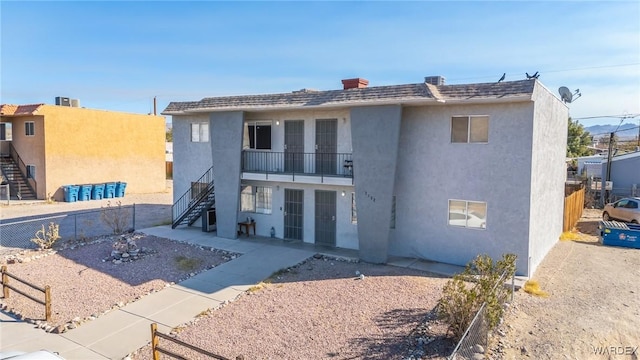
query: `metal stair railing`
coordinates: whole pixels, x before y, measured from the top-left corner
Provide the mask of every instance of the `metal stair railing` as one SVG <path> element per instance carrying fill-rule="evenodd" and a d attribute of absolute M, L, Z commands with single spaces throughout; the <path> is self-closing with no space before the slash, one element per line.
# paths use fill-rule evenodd
<path fill-rule="evenodd" d="M 174 228 L 181 224 L 183 220 L 187 218 L 202 202 L 206 201 L 214 190 L 213 167 L 211 167 L 194 183 L 198 184 L 202 184 L 202 186 L 191 186 L 172 206 L 172 228 Z"/>
<path fill-rule="evenodd" d="M 20 156 L 12 144 L 10 142 L 9 146 L 10 156 L 17 165 L 20 172 L 26 181 L 27 185 L 33 194 L 37 197 L 37 181 L 33 178 L 28 176 L 27 172 L 27 168 L 25 164 Z"/>

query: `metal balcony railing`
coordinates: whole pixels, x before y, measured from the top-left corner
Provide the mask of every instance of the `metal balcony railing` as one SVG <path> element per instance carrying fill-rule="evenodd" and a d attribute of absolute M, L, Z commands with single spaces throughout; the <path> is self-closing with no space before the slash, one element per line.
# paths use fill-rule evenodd
<path fill-rule="evenodd" d="M 278 152 L 246 150 L 242 152 L 242 171 L 256 173 L 299 175 L 329 177 L 344 177 L 353 178 L 353 162 L 351 153 L 308 153 L 286 152 Z"/>

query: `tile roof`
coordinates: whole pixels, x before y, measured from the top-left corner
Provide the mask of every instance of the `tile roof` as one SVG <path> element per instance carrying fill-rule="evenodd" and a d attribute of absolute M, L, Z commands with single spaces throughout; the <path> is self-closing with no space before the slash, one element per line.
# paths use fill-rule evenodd
<path fill-rule="evenodd" d="M 454 85 L 434 85 L 422 83 L 326 91 L 304 90 L 289 93 L 254 95 L 214 97 L 204 98 L 200 101 L 182 102 L 171 102 L 162 114 L 173 114 L 187 112 L 237 110 L 255 110 L 316 107 L 336 107 L 351 106 L 365 103 L 370 104 L 380 103 L 441 102 L 456 100 L 501 99 L 531 96 L 536 82 L 532 80 L 523 80 L 510 82 Z"/>
<path fill-rule="evenodd" d="M 43 104 L 17 105 L 6 104 L 2 104 L 0 107 L 0 115 L 5 116 L 33 115 L 35 115 L 41 106 L 45 105 Z"/>

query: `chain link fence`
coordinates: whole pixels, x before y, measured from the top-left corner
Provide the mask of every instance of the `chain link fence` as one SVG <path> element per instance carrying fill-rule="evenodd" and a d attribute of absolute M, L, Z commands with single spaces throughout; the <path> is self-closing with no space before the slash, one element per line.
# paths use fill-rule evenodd
<path fill-rule="evenodd" d="M 482 359 L 486 358 L 489 342 L 489 322 L 487 318 L 487 304 L 485 301 L 476 313 L 473 319 L 453 351 L 447 360 L 466 359 Z M 515 288 L 515 274 L 512 274 L 510 280 L 509 291 L 503 291 L 498 293 L 498 300 L 501 305 L 507 302 L 513 302 L 513 296 Z M 500 286 L 506 286 L 506 281 L 509 280 L 508 271 L 504 271 L 493 287 L 492 293 Z"/>
<path fill-rule="evenodd" d="M 59 225 L 60 242 L 75 240 L 82 240 L 95 237 L 109 235 L 119 232 L 126 232 L 135 230 L 135 205 L 108 207 L 97 210 L 86 211 L 14 221 L 0 222 L 0 250 L 6 251 L 28 249 L 36 249 L 37 245 L 30 240 L 36 237 L 36 232 L 43 229 L 47 230 L 50 223 Z"/>
<path fill-rule="evenodd" d="M 461 359 L 484 359 L 488 345 L 488 338 L 489 328 L 486 313 L 486 303 L 483 303 L 461 339 L 458 343 L 452 354 L 448 359 L 450 360 Z"/>

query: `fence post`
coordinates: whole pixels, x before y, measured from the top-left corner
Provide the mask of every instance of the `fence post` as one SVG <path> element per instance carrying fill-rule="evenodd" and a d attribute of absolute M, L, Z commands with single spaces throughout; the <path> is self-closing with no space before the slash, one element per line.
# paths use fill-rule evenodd
<path fill-rule="evenodd" d="M 7 274 L 7 267 L 8 266 L 4 265 L 1 267 L 2 277 L 3 297 L 6 298 L 4 299 L 9 298 L 9 287 L 7 286 L 9 282 L 9 278 Z"/>
<path fill-rule="evenodd" d="M 159 353 L 157 350 L 158 342 L 159 339 L 156 335 L 157 328 L 157 324 L 152 322 L 151 327 L 151 336 L 152 356 L 153 360 L 160 360 Z"/>
<path fill-rule="evenodd" d="M 47 322 L 51 321 L 51 290 L 49 285 L 45 285 L 45 318 Z"/>
<path fill-rule="evenodd" d="M 514 271 L 512 275 L 511 288 L 511 298 L 510 303 L 513 303 L 514 299 L 515 285 L 515 274 L 517 263 L 517 259 L 515 259 L 514 262 Z"/>
<path fill-rule="evenodd" d="M 136 210 L 135 203 L 133 203 L 133 217 L 132 221 L 133 225 L 133 229 L 135 232 L 136 228 L 135 221 Z"/>

